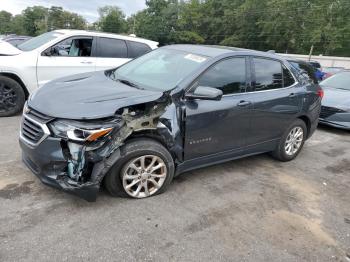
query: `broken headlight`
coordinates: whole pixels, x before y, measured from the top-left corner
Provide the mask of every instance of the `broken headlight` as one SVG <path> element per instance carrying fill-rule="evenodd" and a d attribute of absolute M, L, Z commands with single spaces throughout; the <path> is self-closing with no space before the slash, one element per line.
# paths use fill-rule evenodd
<path fill-rule="evenodd" d="M 70 120 L 57 120 L 50 124 L 50 128 L 54 134 L 58 137 L 74 141 L 83 142 L 92 142 L 98 139 L 107 135 L 118 125 L 117 121 L 104 122 L 98 123 L 82 122 Z"/>

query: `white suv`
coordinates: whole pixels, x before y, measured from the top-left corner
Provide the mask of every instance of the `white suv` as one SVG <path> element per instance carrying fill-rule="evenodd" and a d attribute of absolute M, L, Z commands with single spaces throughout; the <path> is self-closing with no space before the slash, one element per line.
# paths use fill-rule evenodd
<path fill-rule="evenodd" d="M 25 101 L 31 92 L 53 79 L 69 75 L 93 71 L 104 70 L 119 66 L 158 47 L 158 43 L 153 41 L 139 38 L 105 33 L 75 30 L 55 30 L 31 39 L 16 48 L 5 42 L 0 42 L 0 116 L 10 116 L 19 112 L 22 108 Z"/>

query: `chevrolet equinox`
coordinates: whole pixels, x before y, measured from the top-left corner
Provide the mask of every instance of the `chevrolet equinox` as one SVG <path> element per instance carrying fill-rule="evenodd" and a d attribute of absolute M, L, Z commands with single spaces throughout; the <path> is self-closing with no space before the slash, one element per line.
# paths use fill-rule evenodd
<path fill-rule="evenodd" d="M 304 143 L 313 133 L 317 126 L 323 92 L 319 86 L 305 79 L 282 58 L 269 53 L 233 48 L 185 45 L 173 45 L 160 48 L 115 69 L 71 76 L 52 81 L 31 95 L 24 109 L 20 134 L 20 143 L 23 153 L 23 161 L 43 183 L 79 196 L 89 201 L 95 201 L 101 184 L 113 195 L 137 198 L 144 198 L 164 192 L 174 176 L 189 170 L 243 157 L 268 152 L 279 161 L 290 161 L 298 155 Z"/>

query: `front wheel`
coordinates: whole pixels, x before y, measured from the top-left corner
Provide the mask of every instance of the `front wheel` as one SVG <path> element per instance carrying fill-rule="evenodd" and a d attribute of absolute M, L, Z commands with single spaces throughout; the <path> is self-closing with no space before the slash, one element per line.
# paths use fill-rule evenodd
<path fill-rule="evenodd" d="M 25 94 L 23 90 L 23 89 L 19 83 L 12 79 L 4 76 L 0 76 L 0 117 L 3 117 L 12 116 L 20 112 L 22 109 L 25 102 Z"/>
<path fill-rule="evenodd" d="M 294 159 L 300 152 L 302 148 L 307 137 L 307 128 L 305 122 L 299 119 L 297 119 L 286 131 L 282 137 L 276 149 L 271 153 L 275 158 L 281 161 L 290 161 Z"/>
<path fill-rule="evenodd" d="M 166 148 L 156 141 L 149 139 L 137 139 L 127 143 L 121 149 L 121 154 L 122 156 L 111 169 L 105 178 L 104 183 L 107 190 L 114 196 L 118 196 L 136 198 L 144 198 L 162 193 L 164 192 L 172 180 L 174 175 L 174 165 L 172 157 Z"/>

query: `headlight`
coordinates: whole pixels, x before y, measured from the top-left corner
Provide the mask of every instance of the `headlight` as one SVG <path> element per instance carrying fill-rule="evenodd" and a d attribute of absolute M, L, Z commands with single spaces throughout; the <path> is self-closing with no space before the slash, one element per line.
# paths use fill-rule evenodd
<path fill-rule="evenodd" d="M 55 135 L 62 138 L 83 142 L 87 141 L 91 142 L 95 141 L 99 138 L 103 137 L 110 133 L 118 124 L 117 120 L 105 123 L 92 123 L 75 121 L 65 120 L 58 120 L 50 124 L 50 128 Z"/>

